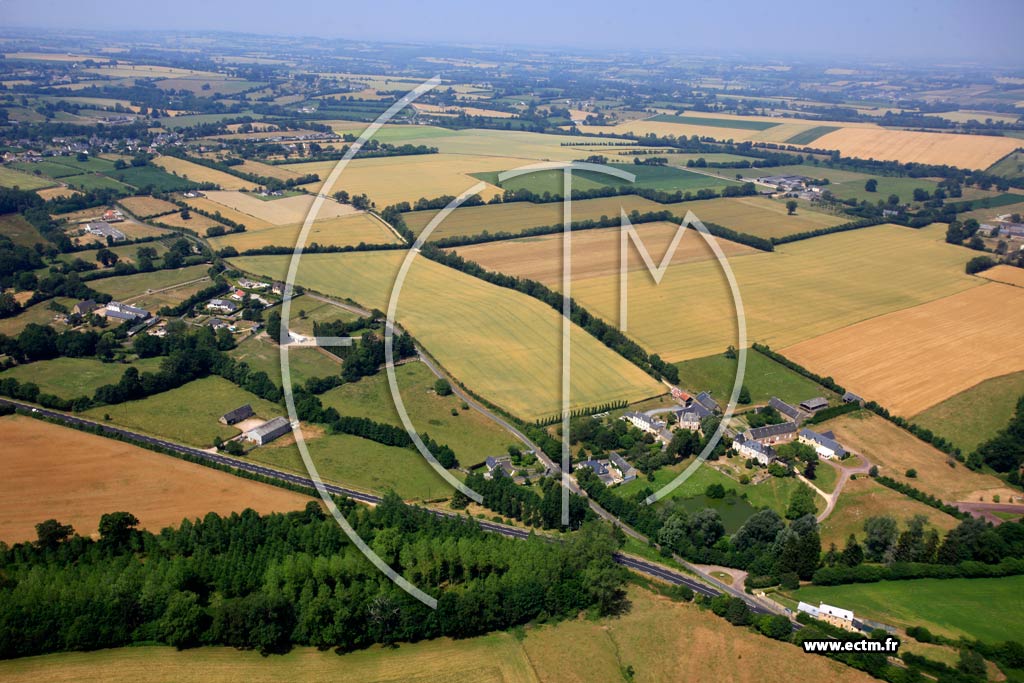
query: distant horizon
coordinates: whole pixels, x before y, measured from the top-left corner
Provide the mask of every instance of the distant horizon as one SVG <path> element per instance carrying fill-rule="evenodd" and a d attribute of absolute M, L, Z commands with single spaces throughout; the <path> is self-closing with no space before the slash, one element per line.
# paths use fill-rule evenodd
<path fill-rule="evenodd" d="M 423 46 L 452 46 L 594 52 L 604 50 L 704 56 L 725 59 L 807 62 L 821 59 L 862 64 L 921 66 L 948 65 L 1024 69 L 1016 32 L 1024 22 L 1024 4 L 1011 0 L 980 0 L 970 3 L 954 0 L 903 3 L 863 0 L 855 13 L 808 0 L 792 0 L 779 8 L 751 0 L 736 0 L 726 7 L 656 0 L 643 6 L 644 15 L 629 11 L 627 26 L 613 20 L 621 6 L 600 0 L 582 6 L 525 0 L 513 10 L 457 3 L 425 6 L 408 0 L 339 9 L 324 0 L 310 0 L 308 14 L 272 3 L 205 3 L 194 0 L 181 0 L 172 12 L 118 0 L 96 5 L 55 1 L 9 0 L 0 5 L 6 30 L 95 32 L 148 31 L 157 33 L 206 32 L 288 38 L 309 38 Z"/>

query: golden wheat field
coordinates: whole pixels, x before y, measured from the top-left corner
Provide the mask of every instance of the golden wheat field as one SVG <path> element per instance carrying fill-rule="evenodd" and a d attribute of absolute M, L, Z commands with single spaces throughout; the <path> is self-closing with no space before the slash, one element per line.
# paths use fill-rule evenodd
<path fill-rule="evenodd" d="M 154 164 L 175 175 L 200 183 L 210 182 L 218 185 L 225 190 L 256 189 L 256 184 L 250 182 L 224 172 L 175 157 L 167 156 L 160 156 L 153 160 Z"/>
<path fill-rule="evenodd" d="M 845 127 L 829 133 L 814 141 L 814 147 L 825 149 L 838 149 L 842 155 L 867 159 L 893 160 L 905 163 L 947 164 L 969 169 L 985 169 L 1020 146 L 1022 141 L 1013 138 L 990 136 L 896 130 L 881 128 L 861 128 Z"/>
<path fill-rule="evenodd" d="M 243 163 L 233 167 L 243 172 L 259 176 L 270 177 L 285 181 L 298 177 L 300 174 L 294 172 L 281 165 L 268 164 L 251 160 L 245 160 Z"/>
<path fill-rule="evenodd" d="M 985 379 L 1024 369 L 1024 360 L 1016 343 L 1024 326 L 1024 291 L 1020 288 L 998 283 L 991 283 L 963 292 L 855 324 L 783 349 L 785 355 L 822 375 L 829 375 L 855 393 L 880 403 L 899 415 L 913 415 Z"/>
<path fill-rule="evenodd" d="M 354 195 L 366 193 L 379 208 L 404 201 L 413 202 L 423 197 L 432 198 L 444 195 L 458 195 L 481 182 L 468 174 L 485 171 L 499 171 L 523 165 L 522 159 L 456 154 L 427 154 L 425 155 L 389 157 L 351 160 L 333 188 L 322 187 L 336 162 L 310 162 L 288 165 L 287 167 L 300 173 L 318 173 L 322 181 L 304 186 L 312 191 L 320 191 L 331 194 L 343 189 Z M 480 194 L 486 200 L 502 192 L 497 186 L 486 185 Z"/>
<path fill-rule="evenodd" d="M 46 188 L 36 190 L 36 193 L 45 201 L 49 201 L 53 199 L 66 198 L 80 193 L 80 192 L 71 188 L 62 186 Z"/>
<path fill-rule="evenodd" d="M 779 246 L 774 253 L 757 252 L 729 257 L 745 308 L 748 339 L 780 348 L 865 320 L 978 286 L 982 280 L 964 274 L 964 263 L 972 256 L 970 251 L 944 243 L 941 238 L 946 226 L 939 224 L 918 230 L 886 225 L 830 235 Z M 629 272 L 626 279 L 628 294 L 628 334 L 642 345 L 672 362 L 711 355 L 737 343 L 736 314 L 724 275 L 717 260 L 702 260 L 670 266 L 658 286 L 645 269 Z M 573 278 L 572 296 L 590 311 L 611 323 L 619 322 L 619 275 L 615 274 Z M 499 242 L 479 246 L 478 257 L 487 261 L 500 258 L 507 246 Z M 519 276 L 525 266 L 507 259 L 504 272 Z M 650 255 L 657 264 L 664 254 L 654 249 Z M 546 281 L 551 287 L 560 287 L 560 278 Z M 612 239 L 604 244 L 613 245 L 615 259 L 619 243 Z"/>
<path fill-rule="evenodd" d="M 475 392 L 521 418 L 532 419 L 558 412 L 560 404 L 561 318 L 554 309 L 529 296 L 501 288 L 420 257 L 415 259 L 403 286 L 397 318 L 449 372 Z M 406 251 L 340 253 L 304 255 L 296 283 L 314 290 L 355 300 L 363 306 L 387 310 L 390 292 Z M 572 327 L 571 403 L 575 408 L 621 399 L 633 401 L 665 393 L 663 386 L 576 326 Z M 271 277 L 284 278 L 289 257 L 266 256 L 231 259 L 236 268 Z"/>
<path fill-rule="evenodd" d="M 208 200 L 223 207 L 244 213 L 270 225 L 286 225 L 304 221 L 315 199 L 314 195 L 300 195 L 276 198 L 261 198 L 252 193 L 217 191 L 210 191 L 205 193 Z M 354 214 L 358 211 L 350 205 L 341 204 L 331 199 L 326 199 L 319 208 L 316 219 L 321 220 Z M 243 221 L 247 225 L 247 229 L 259 229 Z"/>
<path fill-rule="evenodd" d="M 447 237 L 479 234 L 486 230 L 491 233 L 506 232 L 514 234 L 535 226 L 562 225 L 564 205 L 559 202 L 549 203 L 511 202 L 471 207 L 458 208 L 446 217 L 431 233 L 430 240 L 437 240 Z M 595 220 L 605 216 L 616 220 L 622 211 L 629 213 L 636 210 L 642 213 L 665 210 L 672 208 L 635 195 L 572 201 L 571 205 L 572 221 Z M 423 210 L 404 214 L 403 218 L 410 229 L 418 235 L 439 212 L 434 210 Z"/>
<path fill-rule="evenodd" d="M 563 232 L 538 237 L 527 237 L 495 243 L 487 243 L 450 249 L 492 271 L 510 272 L 557 287 L 561 285 Z M 571 234 L 572 259 L 571 270 L 574 280 L 616 276 L 620 266 L 620 249 L 621 231 L 616 228 L 576 231 Z M 633 226 L 657 266 L 674 238 L 679 226 L 671 222 L 653 222 Z M 686 230 L 672 258 L 671 264 L 676 265 L 716 258 L 708 244 L 694 230 Z M 759 253 L 753 248 L 726 240 L 717 240 L 725 255 L 730 257 Z M 627 269 L 631 271 L 642 270 L 645 266 L 641 255 L 630 241 L 627 251 Z"/>
<path fill-rule="evenodd" d="M 1020 287 L 1024 287 L 1024 269 L 1004 264 L 1001 264 L 978 274 L 984 278 L 990 280 Z"/>
<path fill-rule="evenodd" d="M 760 197 L 736 197 L 665 205 L 679 215 L 684 215 L 690 209 L 701 221 L 713 223 L 744 233 L 766 238 L 778 237 L 825 228 L 847 222 L 848 218 L 818 211 L 802 206 L 793 215 L 789 215 L 784 201 Z"/>
<path fill-rule="evenodd" d="M 391 244 L 399 242 L 398 237 L 380 220 L 365 211 L 353 214 L 320 220 L 313 223 L 305 241 L 306 246 L 314 244 L 334 246 L 355 246 L 361 243 L 372 244 Z M 268 246 L 278 246 L 295 247 L 303 223 L 295 223 L 289 225 L 277 226 L 231 234 L 210 239 L 211 245 L 218 249 L 231 245 L 240 251 Z"/>

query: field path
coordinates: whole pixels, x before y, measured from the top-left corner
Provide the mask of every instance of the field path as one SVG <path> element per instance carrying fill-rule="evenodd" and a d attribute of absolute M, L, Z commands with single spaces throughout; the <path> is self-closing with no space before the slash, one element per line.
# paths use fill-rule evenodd
<path fill-rule="evenodd" d="M 825 497 L 827 501 L 826 509 L 817 516 L 817 520 L 820 524 L 831 514 L 845 485 L 852 475 L 857 474 L 867 474 L 871 468 L 871 464 L 864 455 L 858 455 L 863 462 L 860 466 L 853 468 L 848 468 L 825 461 L 828 466 L 838 467 L 840 474 L 834 490 L 831 495 L 824 494 L 821 490 L 811 484 L 812 488 Z M 807 481 L 802 475 L 799 475 L 801 480 Z"/>

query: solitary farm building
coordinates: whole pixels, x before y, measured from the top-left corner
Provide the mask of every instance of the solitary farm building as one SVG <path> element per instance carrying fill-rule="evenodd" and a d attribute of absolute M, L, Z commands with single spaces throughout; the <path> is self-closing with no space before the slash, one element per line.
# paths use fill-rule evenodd
<path fill-rule="evenodd" d="M 287 418 L 279 416 L 250 431 L 245 434 L 244 438 L 258 445 L 264 445 L 291 431 L 291 425 Z"/>
<path fill-rule="evenodd" d="M 129 321 L 138 320 L 144 320 L 150 317 L 150 313 L 146 310 L 115 301 L 110 301 L 106 306 L 106 317 Z"/>
<path fill-rule="evenodd" d="M 125 233 L 113 227 L 105 221 L 94 221 L 86 224 L 84 229 L 86 233 L 98 236 L 104 238 L 109 238 L 114 242 L 127 240 Z"/>
<path fill-rule="evenodd" d="M 799 407 L 804 410 L 812 413 L 828 407 L 828 400 L 822 397 L 814 397 L 816 398 L 809 399 L 800 403 Z"/>
<path fill-rule="evenodd" d="M 229 425 L 233 425 L 254 416 L 254 412 L 250 404 L 246 404 L 229 412 L 220 417 L 219 420 L 222 424 Z"/>

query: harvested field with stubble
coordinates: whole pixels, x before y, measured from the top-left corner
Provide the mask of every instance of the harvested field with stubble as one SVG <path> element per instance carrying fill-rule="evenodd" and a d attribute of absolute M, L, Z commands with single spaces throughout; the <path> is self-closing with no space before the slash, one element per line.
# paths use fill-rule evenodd
<path fill-rule="evenodd" d="M 304 245 L 316 244 L 334 246 L 356 246 L 361 243 L 377 245 L 399 243 L 399 238 L 382 221 L 365 212 L 360 212 L 347 215 L 315 221 L 312 225 Z M 211 245 L 218 249 L 228 246 L 234 246 L 239 252 L 266 246 L 295 246 L 303 223 L 297 223 L 289 225 L 277 226 L 231 234 L 210 239 Z"/>
<path fill-rule="evenodd" d="M 223 207 L 246 214 L 271 225 L 285 225 L 304 222 L 315 198 L 313 195 L 299 195 L 286 197 L 262 199 L 250 193 L 218 191 L 210 191 L 205 193 L 208 200 Z M 322 220 L 355 214 L 357 210 L 350 205 L 341 204 L 328 198 L 320 207 L 316 219 Z M 248 230 L 257 228 L 244 221 L 239 221 L 246 225 Z"/>
<path fill-rule="evenodd" d="M 665 205 L 681 217 L 691 210 L 703 222 L 717 224 L 739 232 L 765 238 L 780 237 L 835 226 L 849 221 L 849 217 L 833 215 L 801 206 L 794 215 L 789 215 L 784 201 L 760 197 L 740 197 L 736 198 L 721 198 L 709 200 Z"/>
<path fill-rule="evenodd" d="M 204 197 L 184 199 L 191 208 L 199 209 L 214 215 L 218 213 L 224 218 L 228 219 L 245 226 L 247 230 L 257 230 L 265 228 L 272 227 L 272 223 L 213 201 Z"/>
<path fill-rule="evenodd" d="M 0 676 L 10 683 L 25 683 L 43 680 L 101 680 L 113 683 L 147 683 L 172 679 L 184 683 L 215 683 L 244 680 L 254 683 L 334 680 L 343 682 L 376 683 L 407 681 L 414 683 L 579 683 L 621 680 L 624 667 L 633 666 L 638 681 L 678 681 L 683 671 L 687 680 L 732 683 L 761 683 L 767 680 L 825 680 L 836 683 L 870 683 L 874 678 L 821 656 L 802 653 L 801 649 L 734 626 L 690 604 L 677 603 L 639 586 L 628 588 L 629 612 L 617 617 L 591 620 L 583 618 L 549 625 L 525 627 L 523 637 L 505 631 L 459 640 L 444 638 L 386 648 L 377 646 L 341 655 L 312 648 L 296 648 L 284 655 L 261 656 L 254 651 L 207 647 L 178 651 L 170 647 L 143 646 L 84 653 L 64 653 L 0 662 Z M 722 663 L 735 661 L 743 665 L 723 668 Z"/>
<path fill-rule="evenodd" d="M 861 322 L 783 349 L 786 356 L 820 374 L 832 376 L 837 382 L 869 400 L 875 400 L 895 414 L 907 416 L 916 414 L 985 379 L 1024 369 L 1024 360 L 1015 344 L 1008 342 L 1017 338 L 1024 327 L 1024 289 L 999 283 L 989 283 L 960 293 Z"/>
<path fill-rule="evenodd" d="M 559 202 L 535 204 L 530 202 L 512 202 L 457 209 L 435 228 L 430 237 L 431 241 L 453 236 L 475 235 L 486 231 L 490 233 L 507 232 L 515 234 L 527 229 L 540 226 L 559 225 L 563 222 L 563 204 Z M 634 195 L 572 201 L 572 221 L 595 220 L 602 217 L 617 218 L 622 210 L 628 214 L 634 210 L 642 213 L 665 210 L 672 208 Z M 425 210 L 402 214 L 407 226 L 418 236 L 439 211 Z"/>
<path fill-rule="evenodd" d="M 563 232 L 547 235 L 458 247 L 450 250 L 491 270 L 501 272 L 513 272 L 519 276 L 540 281 L 554 288 L 561 288 Z M 602 228 L 575 232 L 571 234 L 572 257 L 571 266 L 574 279 L 617 276 L 620 265 L 620 250 L 621 232 L 619 228 Z M 674 223 L 660 221 L 633 226 L 656 264 L 660 263 L 679 227 Z M 686 230 L 672 259 L 672 265 L 714 259 L 715 255 L 707 243 L 694 230 Z M 725 240 L 718 240 L 719 245 L 728 257 L 759 253 L 754 248 Z M 630 241 L 628 248 L 627 268 L 631 272 L 645 269 L 644 261 Z"/>
<path fill-rule="evenodd" d="M 845 156 L 883 160 L 895 160 L 903 163 L 946 164 L 968 169 L 986 169 L 1020 146 L 1020 141 L 1013 138 L 990 136 L 911 131 L 864 127 L 845 127 L 814 140 L 813 146 L 822 149 L 837 149 Z"/>
<path fill-rule="evenodd" d="M 161 156 L 154 159 L 152 163 L 162 168 L 167 172 L 192 181 L 200 183 L 208 182 L 217 184 L 224 190 L 256 189 L 255 184 L 224 172 L 175 157 L 167 156 Z"/>
<path fill-rule="evenodd" d="M 1001 264 L 979 273 L 979 276 L 989 280 L 1019 287 L 1024 287 L 1024 268 Z"/>
<path fill-rule="evenodd" d="M 554 309 L 526 295 L 485 282 L 421 257 L 414 261 L 405 281 L 396 319 L 457 379 L 485 398 L 522 418 L 532 419 L 558 413 L 560 402 L 560 355 L 561 319 Z M 332 295 L 351 298 L 365 307 L 387 309 L 391 289 L 406 251 L 387 251 L 334 254 L 308 254 L 302 260 L 296 284 Z M 590 406 L 620 399 L 634 401 L 664 393 L 664 387 L 579 328 L 572 327 L 572 407 Z M 234 267 L 282 280 L 290 258 L 286 256 L 232 258 Z"/>
<path fill-rule="evenodd" d="M 135 216 L 142 219 L 165 214 L 179 210 L 178 206 L 168 201 L 146 196 L 138 196 L 121 199 L 118 203 Z"/>
<path fill-rule="evenodd" d="M 35 539 L 34 524 L 50 518 L 72 524 L 81 535 L 94 535 L 102 514 L 123 509 L 137 515 L 143 527 L 155 532 L 166 526 L 179 524 L 183 518 L 199 518 L 211 511 L 225 514 L 251 508 L 263 513 L 302 510 L 311 497 L 231 475 L 117 441 L 22 416 L 0 417 L 4 438 L 4 474 L 0 483 L 0 540 L 10 543 Z"/>
<path fill-rule="evenodd" d="M 739 254 L 729 258 L 744 303 L 749 340 L 781 348 L 881 315 L 975 287 L 981 280 L 964 274 L 964 265 L 973 252 L 942 242 L 943 225 L 914 230 L 888 224 L 782 245 L 773 253 L 758 252 Z M 672 362 L 710 356 L 738 342 L 731 294 L 717 259 L 704 259 L 670 266 L 657 286 L 644 268 L 627 273 L 629 334 L 647 349 Z M 616 273 L 573 278 L 572 296 L 590 312 L 613 324 L 619 320 L 619 277 Z M 537 263 L 524 264 L 507 257 L 509 242 L 473 246 L 475 255 L 484 262 L 502 263 L 506 274 L 523 275 L 538 271 Z M 619 246 L 614 239 L 604 243 L 612 252 L 602 258 L 617 262 Z M 558 261 L 544 265 L 547 273 L 560 272 Z M 658 264 L 664 252 L 649 248 L 653 260 Z M 697 237 L 691 233 L 681 243 Z"/>
<path fill-rule="evenodd" d="M 820 424 L 815 429 L 834 431 L 838 439 L 847 449 L 865 456 L 873 465 L 877 465 L 881 474 L 910 485 L 950 503 L 961 501 L 991 501 L 993 495 L 999 495 L 1005 500 L 1012 495 L 1019 495 L 996 477 L 969 469 L 935 448 L 881 417 L 867 411 L 861 411 L 855 414 L 842 416 Z M 904 473 L 909 469 L 916 469 L 917 478 L 907 478 Z"/>

